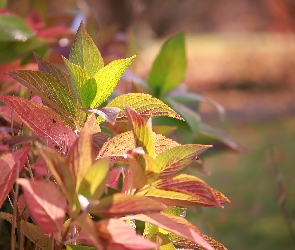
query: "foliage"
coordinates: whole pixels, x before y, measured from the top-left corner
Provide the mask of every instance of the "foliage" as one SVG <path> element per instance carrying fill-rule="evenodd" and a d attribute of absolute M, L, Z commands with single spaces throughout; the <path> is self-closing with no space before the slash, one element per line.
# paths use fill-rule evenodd
<path fill-rule="evenodd" d="M 1 96 L 0 100 L 7 106 L 0 110 L 7 122 L 27 126 L 16 136 L 3 128 L 1 151 L 5 151 L 0 157 L 1 166 L 0 184 L 4 191 L 0 197 L 0 206 L 4 203 L 9 192 L 13 198 L 13 213 L 5 211 L 0 213 L 0 217 L 11 223 L 12 227 L 17 229 L 18 237 L 18 245 L 32 244 L 41 249 L 63 249 L 92 249 L 92 245 L 98 249 L 173 249 L 187 247 L 191 249 L 226 249 L 222 244 L 201 233 L 197 227 L 185 219 L 185 207 L 192 206 L 221 207 L 223 203 L 231 202 L 223 194 L 212 188 L 198 177 L 181 173 L 198 159 L 198 155 L 208 149 L 211 145 L 189 144 L 181 145 L 175 141 L 153 131 L 152 122 L 153 117 L 165 116 L 180 120 L 184 119 L 161 101 L 146 94 L 127 94 L 116 97 L 105 106 L 104 103 L 111 94 L 122 75 L 136 57 L 116 60 L 105 66 L 99 51 L 81 23 L 69 59 L 64 59 L 68 74 L 35 54 L 40 71 L 18 70 L 10 71 L 9 75 L 25 86 L 35 95 L 40 97 L 42 101 L 35 97 L 30 100 L 14 96 Z M 171 89 L 168 76 L 173 67 L 178 68 L 175 61 L 171 61 L 171 67 L 163 73 L 168 82 L 162 90 L 154 83 L 159 94 L 165 93 Z M 143 238 L 134 230 L 139 221 L 144 221 Z M 153 73 L 149 79 L 163 79 L 159 73 Z M 176 82 L 182 78 L 184 66 L 180 71 Z M 12 244 L 16 244 L 13 229 L 11 239 Z M 157 68 L 162 62 L 161 58 L 155 62 Z M 107 128 L 113 137 L 101 130 Z M 36 137 L 31 135 L 31 131 L 35 133 Z M 19 186 L 22 191 L 19 196 Z"/>
<path fill-rule="evenodd" d="M 241 147 L 226 134 L 221 130 L 213 127 L 203 122 L 197 111 L 200 102 L 205 102 L 212 106 L 218 113 L 223 120 L 225 115 L 225 110 L 222 106 L 211 99 L 199 94 L 190 91 L 182 84 L 186 69 L 186 62 L 185 39 L 184 32 L 174 36 L 164 43 L 152 66 L 148 77 L 146 81 L 134 77 L 134 81 L 137 86 L 144 89 L 145 91 L 161 100 L 181 115 L 185 121 L 176 121 L 170 118 L 164 117 L 158 118 L 154 120 L 154 125 L 173 125 L 177 127 L 177 129 L 173 134 L 175 138 L 184 142 L 189 143 L 195 142 L 197 137 L 199 141 L 201 136 L 204 141 L 212 144 L 219 145 L 215 150 L 219 150 L 230 149 L 236 151 L 240 151 Z M 186 140 L 183 138 L 191 138 Z"/>

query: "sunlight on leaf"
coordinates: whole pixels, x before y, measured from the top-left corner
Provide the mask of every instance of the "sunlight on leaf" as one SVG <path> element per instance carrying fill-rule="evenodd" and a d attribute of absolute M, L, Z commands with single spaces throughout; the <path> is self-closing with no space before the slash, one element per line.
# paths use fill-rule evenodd
<path fill-rule="evenodd" d="M 132 56 L 132 57 L 124 59 L 116 60 L 107 65 L 96 73 L 93 78 L 95 79 L 97 86 L 97 90 L 96 95 L 91 105 L 89 106 L 92 108 L 96 108 L 100 106 L 111 94 L 125 71 L 130 65 L 136 56 Z"/>
<path fill-rule="evenodd" d="M 101 197 L 105 190 L 105 185 L 107 181 L 108 174 L 110 166 L 109 165 L 109 161 L 106 159 L 102 159 L 100 160 L 95 162 L 93 166 L 86 172 L 82 180 L 81 181 L 78 191 L 78 193 L 89 199 L 94 200 L 98 199 Z"/>
<path fill-rule="evenodd" d="M 103 60 L 99 51 L 84 27 L 83 23 L 81 23 L 76 35 L 74 43 L 71 50 L 69 58 L 71 62 L 77 65 L 86 70 L 90 77 L 92 77 L 104 66 L 103 61 Z"/>
<path fill-rule="evenodd" d="M 167 206 L 148 197 L 131 195 L 128 195 L 120 193 L 113 194 L 115 195 L 105 197 L 105 198 L 101 199 L 99 203 L 89 209 L 89 213 L 99 216 L 107 216 L 111 217 L 118 216 L 122 216 L 130 214 L 135 214 L 149 212 L 157 212 L 163 210 L 167 208 Z"/>
<path fill-rule="evenodd" d="M 192 144 L 185 144 L 187 145 L 178 146 L 164 152 L 156 157 L 156 161 L 159 165 L 161 167 L 161 171 L 160 176 L 162 178 L 171 177 L 169 176 L 174 175 L 183 170 L 195 161 L 197 156 L 204 152 L 206 150 L 211 147 L 210 145 Z"/>
<path fill-rule="evenodd" d="M 177 113 L 159 99 L 155 98 L 148 94 L 138 93 L 131 93 L 127 94 L 124 94 L 117 97 L 108 103 L 106 107 L 117 107 L 121 109 L 121 111 L 118 117 L 119 120 L 125 118 L 126 118 L 126 113 L 124 107 L 128 106 L 136 110 L 137 113 L 144 117 L 166 116 L 178 119 L 183 120 Z"/>
<path fill-rule="evenodd" d="M 201 232 L 191 223 L 189 222 L 185 219 L 184 218 L 169 214 L 157 213 L 153 213 L 155 214 L 143 214 L 127 216 L 124 218 L 129 219 L 133 219 L 148 222 L 161 228 L 192 241 L 196 243 L 205 247 L 205 249 L 210 250 L 214 250 L 202 236 Z"/>
<path fill-rule="evenodd" d="M 34 132 L 45 142 L 51 147 L 56 149 L 60 151 L 65 151 L 72 146 L 77 137 L 77 136 L 73 130 L 64 124 L 63 120 L 51 109 L 43 105 L 26 99 L 21 97 L 7 96 L 1 96 L 0 99 L 3 102 L 17 113 L 26 125 Z"/>
<path fill-rule="evenodd" d="M 64 221 L 66 205 L 66 201 L 63 195 L 56 186 L 51 185 L 46 183 L 42 181 L 30 181 L 32 180 L 22 178 L 17 180 L 17 183 L 22 186 L 27 203 L 33 218 L 36 223 L 44 232 L 49 233 L 60 232 Z"/>

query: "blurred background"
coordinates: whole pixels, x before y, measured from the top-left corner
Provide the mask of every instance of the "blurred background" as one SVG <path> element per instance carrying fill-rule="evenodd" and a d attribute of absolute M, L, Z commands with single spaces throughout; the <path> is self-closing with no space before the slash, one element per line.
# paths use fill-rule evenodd
<path fill-rule="evenodd" d="M 199 109 L 200 116 L 207 123 L 223 129 L 244 150 L 229 150 L 203 158 L 205 173 L 190 170 L 227 196 L 233 203 L 225 205 L 224 209 L 205 209 L 193 208 L 188 211 L 188 219 L 192 220 L 203 232 L 221 242 L 230 249 L 295 249 L 294 221 L 295 217 L 295 190 L 294 186 L 295 170 L 295 0 L 266 0 L 256 1 L 238 0 L 234 1 L 192 0 L 61 0 L 11 0 L 7 1 L 1 0 L 1 13 L 12 12 L 24 19 L 34 31 L 35 39 L 23 51 L 18 44 L 16 60 L 8 60 L 11 56 L 12 47 L 2 47 L 0 68 L 1 94 L 5 94 L 11 91 L 10 79 L 2 73 L 18 67 L 36 69 L 36 65 L 31 59 L 31 51 L 34 50 L 55 64 L 61 65 L 62 61 L 60 55 L 68 56 L 75 32 L 83 19 L 90 34 L 98 46 L 106 62 L 129 56 L 136 53 L 138 57 L 131 69 L 141 80 L 146 78 L 154 60 L 165 40 L 175 34 L 185 30 L 186 36 L 187 70 L 184 82 L 188 89 L 212 99 L 226 108 L 226 119 L 221 121 L 215 110 L 209 104 L 201 103 Z"/>

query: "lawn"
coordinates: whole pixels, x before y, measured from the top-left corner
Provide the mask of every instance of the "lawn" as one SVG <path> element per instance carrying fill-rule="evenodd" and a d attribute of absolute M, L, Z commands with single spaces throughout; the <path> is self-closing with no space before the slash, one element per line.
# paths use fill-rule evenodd
<path fill-rule="evenodd" d="M 295 144 L 295 117 L 285 117 L 285 118 L 248 122 L 231 122 L 229 128 L 229 134 L 245 148 L 244 152 L 240 154 L 231 154 L 227 153 L 214 156 L 205 160 L 205 169 L 212 173 L 209 177 L 199 173 L 196 174 L 213 187 L 221 191 L 230 198 L 232 204 L 226 204 L 224 209 L 217 209 L 207 208 L 200 210 L 193 208 L 188 213 L 188 218 L 198 224 L 201 230 L 224 244 L 230 249 L 257 249 L 261 250 L 280 249 L 294 249 L 287 226 L 280 211 L 278 185 L 275 165 L 282 174 L 286 193 L 286 201 L 287 209 L 291 219 L 295 220 L 295 191 L 294 187 L 295 167 L 295 156 L 294 152 Z M 275 160 L 272 159 L 271 152 L 274 152 Z"/>

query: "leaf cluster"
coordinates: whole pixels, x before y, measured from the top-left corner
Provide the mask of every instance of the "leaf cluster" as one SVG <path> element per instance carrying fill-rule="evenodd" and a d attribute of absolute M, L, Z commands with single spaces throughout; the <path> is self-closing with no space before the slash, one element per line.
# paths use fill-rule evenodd
<path fill-rule="evenodd" d="M 201 233 L 199 229 L 184 218 L 185 207 L 193 206 L 222 207 L 223 203 L 231 202 L 222 193 L 212 188 L 198 177 L 182 173 L 197 160 L 199 155 L 208 149 L 211 145 L 191 144 L 181 144 L 153 131 L 152 121 L 153 117 L 164 116 L 180 120 L 185 120 L 181 116 L 162 101 L 148 94 L 134 93 L 121 95 L 104 105 L 120 78 L 133 61 L 135 56 L 126 59 L 116 60 L 105 66 L 99 51 L 81 23 L 69 58 L 64 60 L 68 73 L 34 54 L 40 71 L 19 70 L 11 71 L 9 75 L 20 82 L 43 101 L 36 101 L 14 96 L 1 96 L 0 100 L 12 110 L 2 109 L 3 116 L 11 119 L 11 110 L 19 117 L 12 120 L 26 125 L 36 136 L 26 135 L 18 136 L 4 135 L 2 139 L 1 150 L 5 151 L 0 157 L 0 185 L 2 192 L 0 196 L 1 207 L 10 193 L 14 196 L 13 213 L 0 212 L 0 217 L 8 221 L 17 228 L 19 245 L 24 245 L 24 237 L 37 247 L 43 249 L 62 249 L 65 245 L 67 249 L 113 249 L 176 249 L 180 247 L 190 249 L 226 249 L 222 244 Z M 176 78 L 153 71 L 149 78 L 160 95 L 171 90 L 184 75 L 179 73 Z M 139 221 L 145 222 L 143 237 L 132 228 Z M 167 82 L 163 88 L 158 89 L 157 80 Z M 106 127 L 112 132 L 112 137 L 101 130 Z M 176 62 L 172 60 L 169 70 L 175 67 Z M 22 192 L 18 197 L 17 189 L 20 185 Z M 160 59 L 155 62 L 156 67 L 162 63 Z M 181 45 L 177 53 L 183 53 Z M 181 35 L 176 42 L 183 39 Z"/>

